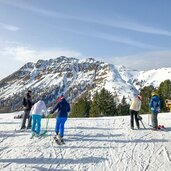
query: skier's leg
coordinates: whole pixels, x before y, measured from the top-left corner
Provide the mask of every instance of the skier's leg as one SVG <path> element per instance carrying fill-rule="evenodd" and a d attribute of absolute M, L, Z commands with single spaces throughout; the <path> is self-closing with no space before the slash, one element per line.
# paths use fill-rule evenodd
<path fill-rule="evenodd" d="M 135 114 L 135 120 L 137 128 L 139 129 L 139 123 L 138 116 L 137 118 L 138 112 L 136 110 L 134 114 Z"/>
<path fill-rule="evenodd" d="M 130 121 L 131 129 L 135 128 L 134 127 L 133 112 L 133 110 L 130 110 Z"/>
<path fill-rule="evenodd" d="M 27 129 L 31 128 L 32 115 L 31 117 L 30 112 L 31 111 L 28 111 L 28 122 Z"/>
<path fill-rule="evenodd" d="M 34 132 L 35 132 L 36 120 L 36 115 L 32 115 L 32 126 L 31 131 Z"/>
<path fill-rule="evenodd" d="M 22 116 L 22 120 L 21 129 L 25 129 L 26 128 L 25 123 L 26 125 L 27 112 L 28 111 L 24 111 L 24 114 Z"/>
<path fill-rule="evenodd" d="M 41 115 L 36 115 L 36 125 L 37 123 L 36 130 L 37 134 L 40 134 L 41 120 Z"/>
<path fill-rule="evenodd" d="M 56 135 L 58 135 L 60 126 L 61 119 L 62 118 L 58 117 L 56 119 L 56 124 L 55 129 Z"/>
<path fill-rule="evenodd" d="M 151 117 L 152 123 L 153 128 L 157 129 L 158 126 L 157 113 L 153 112 Z"/>
<path fill-rule="evenodd" d="M 64 135 L 64 126 L 67 119 L 68 118 L 62 118 L 60 126 L 60 137 L 63 137 Z"/>

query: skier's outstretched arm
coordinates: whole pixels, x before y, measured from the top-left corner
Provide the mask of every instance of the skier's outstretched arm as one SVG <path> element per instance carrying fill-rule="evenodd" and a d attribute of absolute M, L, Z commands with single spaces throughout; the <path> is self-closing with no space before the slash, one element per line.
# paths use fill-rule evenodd
<path fill-rule="evenodd" d="M 59 107 L 59 102 L 54 108 L 51 112 L 50 110 L 50 114 L 53 114 Z"/>

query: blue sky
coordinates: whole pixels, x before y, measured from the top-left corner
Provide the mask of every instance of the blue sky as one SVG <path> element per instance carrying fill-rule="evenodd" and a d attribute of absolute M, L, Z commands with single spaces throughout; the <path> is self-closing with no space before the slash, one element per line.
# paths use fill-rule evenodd
<path fill-rule="evenodd" d="M 1 69 L 0 79 L 10 74 L 27 62 L 31 61 L 35 62 L 39 59 L 45 59 L 54 58 L 63 55 L 70 57 L 76 57 L 80 59 L 89 57 L 119 65 L 124 65 L 131 68 L 141 70 L 145 70 L 162 67 L 171 67 L 171 9 L 170 11 L 171 4 L 170 0 L 97 0 L 12 0 L 0 0 L 0 55 L 1 61 L 0 65 Z"/>

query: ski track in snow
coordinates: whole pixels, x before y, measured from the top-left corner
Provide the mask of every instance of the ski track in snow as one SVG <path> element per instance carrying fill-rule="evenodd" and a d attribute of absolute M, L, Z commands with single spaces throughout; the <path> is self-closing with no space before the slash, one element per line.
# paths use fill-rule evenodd
<path fill-rule="evenodd" d="M 171 114 L 159 114 L 159 122 L 167 127 L 167 129 L 163 131 L 154 131 L 142 128 L 139 130 L 131 130 L 129 124 L 130 120 L 129 116 L 123 117 L 115 117 L 95 118 L 85 119 L 87 118 L 77 119 L 70 119 L 66 122 L 65 137 L 65 145 L 58 145 L 53 141 L 55 123 L 55 119 L 51 119 L 49 123 L 49 130 L 46 137 L 29 139 L 31 135 L 29 131 L 23 132 L 17 132 L 13 130 L 20 128 L 19 127 L 20 120 L 11 118 L 7 119 L 4 114 L 0 121 L 0 170 L 5 171 L 14 170 L 35 171 L 46 170 L 50 171 L 54 170 L 69 171 L 81 170 L 86 171 L 144 171 L 170 171 L 171 165 L 171 128 L 169 127 L 171 124 Z M 143 115 L 143 121 L 146 127 L 147 127 L 148 115 Z M 42 118 L 42 132 L 44 127 L 45 129 L 46 120 Z"/>

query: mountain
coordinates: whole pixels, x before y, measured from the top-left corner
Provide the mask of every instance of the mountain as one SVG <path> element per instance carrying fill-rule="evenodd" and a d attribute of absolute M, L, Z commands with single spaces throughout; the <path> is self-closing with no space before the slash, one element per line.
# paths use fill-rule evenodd
<path fill-rule="evenodd" d="M 64 94 L 70 102 L 74 102 L 80 95 L 84 93 L 88 93 L 91 98 L 94 94 L 97 90 L 98 91 L 104 87 L 118 97 L 118 101 L 120 101 L 124 95 L 128 100 L 143 87 L 148 85 L 152 85 L 157 86 L 163 81 L 171 78 L 171 68 L 163 68 L 155 70 L 143 71 L 138 71 L 129 69 L 124 66 L 115 65 L 106 63 L 90 58 L 84 60 L 80 60 L 75 58 L 69 58 L 62 56 L 54 59 L 44 60 L 38 60 L 37 63 L 33 63 L 29 62 L 17 71 L 0 81 L 0 108 L 1 106 L 0 112 L 7 112 L 15 110 L 19 110 L 22 105 L 22 99 L 28 89 L 32 90 L 34 97 L 36 101 L 42 95 L 47 105 L 50 105 L 59 95 Z"/>

